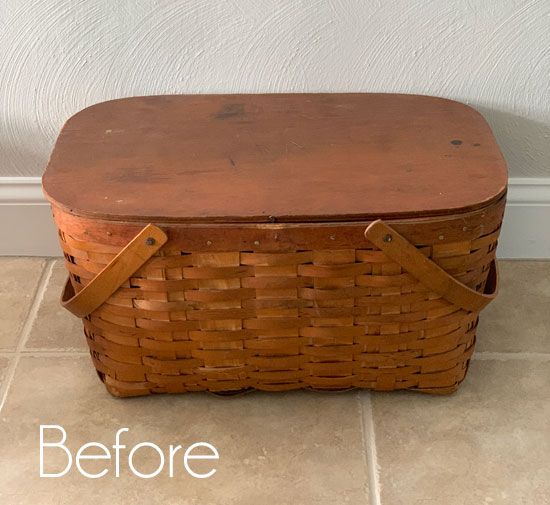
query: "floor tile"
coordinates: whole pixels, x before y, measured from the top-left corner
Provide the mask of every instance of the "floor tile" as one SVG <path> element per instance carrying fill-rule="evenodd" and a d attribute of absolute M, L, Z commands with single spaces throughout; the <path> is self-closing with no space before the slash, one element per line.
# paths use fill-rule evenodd
<path fill-rule="evenodd" d="M 374 419 L 380 474 L 382 504 L 400 505 L 441 504 L 449 505 L 510 504 L 550 504 L 550 362 L 511 361 L 473 361 L 468 377 L 457 394 L 446 397 L 427 396 L 411 393 L 373 394 Z"/>
<path fill-rule="evenodd" d="M 60 303 L 60 296 L 67 277 L 67 272 L 64 266 L 63 260 L 57 260 L 53 267 L 52 274 L 45 293 L 29 338 L 26 344 L 26 349 L 69 350 L 87 350 L 86 340 L 83 331 L 81 320 L 63 308 Z"/>
<path fill-rule="evenodd" d="M 499 261 L 500 277 L 500 290 L 496 300 L 489 305 L 481 314 L 478 332 L 477 351 L 510 352 L 550 352 L 550 261 Z"/>
<path fill-rule="evenodd" d="M 2 257 L 0 263 L 0 350 L 13 349 L 17 346 L 18 339 L 45 264 L 45 260 L 40 258 L 18 258 Z"/>
<path fill-rule="evenodd" d="M 0 503 L 53 505 L 98 503 L 123 504 L 133 503 L 162 504 L 295 504 L 368 503 L 367 475 L 363 451 L 359 405 L 356 393 L 332 394 L 300 393 L 276 394 L 254 394 L 230 398 L 219 398 L 203 394 L 120 399 L 110 397 L 98 380 L 88 357 L 65 357 L 59 358 L 22 357 L 1 418 L 0 440 L 2 467 L 8 470 L 0 472 Z M 39 424 L 60 424 L 67 430 L 67 444 L 73 454 L 85 442 L 97 441 L 112 447 L 116 430 L 124 426 L 131 430 L 122 437 L 128 448 L 122 451 L 123 461 L 121 476 L 117 480 L 111 472 L 103 478 L 93 480 L 82 477 L 74 468 L 63 478 L 39 478 Z M 183 473 L 182 461 L 176 459 L 175 476 L 170 480 L 166 469 L 158 476 L 149 480 L 140 479 L 127 472 L 128 449 L 143 441 L 154 442 L 168 454 L 168 444 L 188 446 L 193 442 L 205 441 L 214 445 L 220 453 L 216 474 L 208 479 L 195 479 Z M 153 471 L 159 460 L 153 450 L 142 449 L 143 457 L 135 461 L 136 468 L 143 472 Z M 45 461 L 49 471 L 64 467 L 66 459 L 60 449 L 49 449 Z"/>

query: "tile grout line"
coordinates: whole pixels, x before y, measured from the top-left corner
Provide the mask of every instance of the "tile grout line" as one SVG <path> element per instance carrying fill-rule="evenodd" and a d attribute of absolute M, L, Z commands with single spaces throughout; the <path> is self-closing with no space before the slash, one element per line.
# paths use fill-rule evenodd
<path fill-rule="evenodd" d="M 472 358 L 473 360 L 486 361 L 492 360 L 497 361 L 530 360 L 541 361 L 550 361 L 550 353 L 536 352 L 504 352 L 482 351 L 473 354 Z"/>
<path fill-rule="evenodd" d="M 369 486 L 369 505 L 381 505 L 379 470 L 376 445 L 376 441 L 371 397 L 372 393 L 369 391 L 358 392 L 357 396 L 360 410 L 363 447 L 364 458 L 367 469 L 367 473 Z"/>
<path fill-rule="evenodd" d="M 55 262 L 55 259 L 48 259 L 42 271 L 28 311 L 24 323 L 20 332 L 18 342 L 7 372 L 5 381 L 0 390 L 0 412 L 1 412 L 8 396 L 9 391 L 15 376 L 16 369 L 18 365 L 22 351 L 29 337 L 50 280 Z"/>
<path fill-rule="evenodd" d="M 369 470 L 369 465 L 367 455 L 367 450 L 366 437 L 363 416 L 363 407 L 361 399 L 362 395 L 360 390 L 355 393 L 359 418 L 360 422 L 361 436 L 361 445 L 367 489 L 364 489 L 365 498 L 368 500 L 367 505 L 370 505 L 370 489 L 372 485 Z"/>
<path fill-rule="evenodd" d="M 90 352 L 86 350 L 78 351 L 66 351 L 57 349 L 45 350 L 41 350 L 31 349 L 22 351 L 20 356 L 31 357 L 72 357 L 89 356 Z"/>

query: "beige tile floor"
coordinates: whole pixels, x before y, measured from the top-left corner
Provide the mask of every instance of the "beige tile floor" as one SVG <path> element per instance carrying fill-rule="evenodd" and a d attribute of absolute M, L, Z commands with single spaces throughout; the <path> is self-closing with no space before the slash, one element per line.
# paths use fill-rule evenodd
<path fill-rule="evenodd" d="M 469 375 L 458 393 L 444 398 L 407 393 L 381 393 L 357 392 L 334 394 L 296 393 L 270 395 L 259 393 L 225 400 L 202 394 L 120 400 L 110 397 L 99 382 L 88 358 L 79 322 L 58 307 L 58 296 L 65 276 L 61 264 L 51 259 L 1 258 L 0 263 L 0 504 L 159 504 L 325 504 L 406 505 L 550 504 L 550 262 L 500 262 L 502 286 L 499 298 L 483 313 L 478 335 L 478 346 Z M 151 480 L 138 479 L 123 468 L 118 479 L 111 474 L 96 480 L 83 478 L 74 468 L 62 479 L 39 478 L 39 424 L 62 424 L 68 433 L 67 444 L 73 454 L 83 443 L 97 441 L 112 446 L 117 428 L 130 427 L 123 441 L 129 446 L 149 440 L 166 450 L 170 444 L 187 446 L 196 441 L 210 441 L 220 453 L 216 474 L 209 479 L 195 479 L 182 472 L 171 478 L 165 472 Z M 135 459 L 138 470 L 152 471 L 150 454 L 144 451 Z M 63 466 L 63 458 L 49 457 L 53 468 Z"/>

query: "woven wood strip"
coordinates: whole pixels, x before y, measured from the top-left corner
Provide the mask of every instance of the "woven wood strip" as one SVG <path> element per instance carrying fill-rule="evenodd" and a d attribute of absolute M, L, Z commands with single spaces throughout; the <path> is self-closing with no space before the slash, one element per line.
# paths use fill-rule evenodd
<path fill-rule="evenodd" d="M 378 249 L 362 244 L 360 248 L 347 248 L 271 251 L 222 251 L 182 250 L 169 242 L 117 290 L 103 305 L 84 319 L 84 330 L 96 370 L 112 395 L 124 396 L 195 391 L 231 392 L 252 389 L 282 391 L 305 388 L 327 390 L 366 388 L 378 390 L 408 389 L 439 394 L 453 392 L 465 376 L 474 346 L 478 314 L 455 306 L 427 287 Z M 457 241 L 423 242 L 417 249 L 470 288 L 482 291 L 495 253 L 499 227 L 483 233 L 479 227 L 480 235 Z M 120 251 L 122 240 L 75 239 L 70 229 L 61 228 L 59 236 L 75 293 L 88 284 Z"/>

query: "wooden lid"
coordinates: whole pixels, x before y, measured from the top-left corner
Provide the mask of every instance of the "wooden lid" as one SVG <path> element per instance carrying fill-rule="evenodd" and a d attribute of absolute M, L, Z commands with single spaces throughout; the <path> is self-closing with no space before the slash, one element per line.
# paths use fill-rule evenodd
<path fill-rule="evenodd" d="M 44 191 L 51 202 L 74 214 L 105 219 L 150 221 L 213 222 L 264 222 L 369 220 L 380 217 L 416 217 L 464 212 L 488 205 L 504 195 L 508 178 L 505 163 L 487 123 L 474 109 L 454 101 L 426 96 L 385 94 L 280 94 L 276 95 L 192 95 L 125 98 L 93 105 L 70 118 L 61 132 L 43 178 Z"/>

